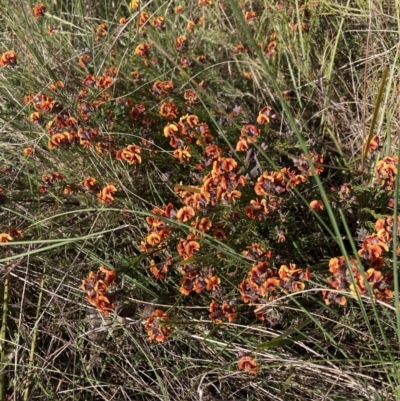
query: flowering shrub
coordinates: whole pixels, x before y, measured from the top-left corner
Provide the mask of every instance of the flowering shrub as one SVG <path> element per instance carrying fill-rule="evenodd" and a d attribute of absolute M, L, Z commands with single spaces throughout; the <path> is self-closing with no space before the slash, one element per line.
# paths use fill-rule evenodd
<path fill-rule="evenodd" d="M 359 82 L 343 66 L 333 73 L 337 60 L 326 62 L 327 51 L 317 51 L 320 38 L 335 44 L 337 27 L 326 28 L 317 19 L 338 11 L 318 2 L 246 2 L 200 0 L 191 4 L 158 4 L 133 0 L 114 8 L 106 1 L 94 7 L 91 1 L 85 4 L 87 14 L 80 17 L 75 4 L 32 4 L 27 17 L 36 30 L 31 39 L 5 17 L 4 49 L 0 59 L 2 85 L 0 91 L 5 140 L 0 193 L 0 243 L 4 258 L 17 258 L 20 236 L 35 245 L 42 240 L 45 253 L 57 246 L 81 266 L 68 272 L 69 288 L 79 288 L 78 275 L 88 303 L 107 316 L 128 300 L 139 303 L 160 295 L 170 294 L 174 300 L 156 308 L 143 321 L 139 333 L 155 347 L 173 353 L 180 338 L 213 339 L 226 341 L 226 356 L 242 341 L 255 349 L 259 340 L 250 327 L 266 331 L 277 326 L 277 338 L 298 321 L 291 311 L 302 311 L 325 328 L 320 306 L 332 320 L 353 308 L 365 319 L 364 308 L 393 307 L 396 286 L 394 259 L 400 252 L 392 247 L 400 237 L 400 215 L 395 217 L 396 186 L 398 170 L 397 139 L 389 140 L 389 121 L 368 131 L 368 138 L 353 127 L 366 126 L 375 111 L 368 103 L 361 111 L 356 108 L 353 90 L 343 96 L 339 89 L 348 91 L 347 82 Z M 262 358 L 241 354 L 234 369 L 256 376 L 262 365 Z M 270 347 L 289 347 L 297 355 L 300 341 L 282 338 Z M 366 122 L 345 124 L 342 113 L 352 117 L 366 115 Z M 87 260 L 104 261 L 98 271 L 88 273 Z M 111 291 L 118 273 L 128 289 Z M 336 103 L 336 97 L 350 106 L 346 112 Z M 371 99 L 371 93 L 357 95 L 357 99 Z M 218 364 L 222 352 L 209 358 Z M 237 3 L 239 14 L 228 3 Z M 397 118 L 397 109 L 387 114 Z M 250 44 L 247 33 L 256 40 Z"/>

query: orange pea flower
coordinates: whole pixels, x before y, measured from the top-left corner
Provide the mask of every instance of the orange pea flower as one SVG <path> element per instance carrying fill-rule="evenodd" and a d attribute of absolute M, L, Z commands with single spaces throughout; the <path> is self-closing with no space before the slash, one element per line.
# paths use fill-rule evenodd
<path fill-rule="evenodd" d="M 94 178 L 90 176 L 86 177 L 81 183 L 88 191 L 94 191 L 97 186 L 97 180 Z"/>
<path fill-rule="evenodd" d="M 165 18 L 162 16 L 157 16 L 159 17 L 155 17 L 152 21 L 152 26 L 161 30 L 165 30 L 166 28 Z"/>
<path fill-rule="evenodd" d="M 187 30 L 188 32 L 193 33 L 194 27 L 195 27 L 195 23 L 194 22 L 190 20 L 187 24 Z"/>
<path fill-rule="evenodd" d="M 199 275 L 197 275 L 196 278 L 193 283 L 193 289 L 196 293 L 200 294 L 201 293 L 205 290 L 206 286 L 206 284 L 204 278 Z"/>
<path fill-rule="evenodd" d="M 42 125 L 43 123 L 43 119 L 41 113 L 37 112 L 34 112 L 30 114 L 29 119 L 34 125 Z"/>
<path fill-rule="evenodd" d="M 7 51 L 1 55 L 0 61 L 0 65 L 4 67 L 9 67 L 16 66 L 17 62 L 17 56 L 14 51 Z"/>
<path fill-rule="evenodd" d="M 209 276 L 205 278 L 206 286 L 207 291 L 215 291 L 219 286 L 221 282 L 220 278 L 216 276 Z"/>
<path fill-rule="evenodd" d="M 180 62 L 182 66 L 182 68 L 187 68 L 191 67 L 194 63 L 193 59 L 191 59 L 185 56 L 182 56 L 180 60 Z"/>
<path fill-rule="evenodd" d="M 237 190 L 234 190 L 229 193 L 228 192 L 227 198 L 228 202 L 233 203 L 235 203 L 236 199 L 237 199 L 241 197 L 241 192 Z"/>
<path fill-rule="evenodd" d="M 322 201 L 320 200 L 312 200 L 314 201 L 310 202 L 310 206 L 313 210 L 318 211 L 324 210 L 324 205 Z"/>
<path fill-rule="evenodd" d="M 186 100 L 185 104 L 188 106 L 195 105 L 200 103 L 200 101 L 197 94 L 194 90 L 190 89 L 184 93 L 184 99 Z"/>
<path fill-rule="evenodd" d="M 243 370 L 250 374 L 257 374 L 259 369 L 258 370 L 258 366 L 256 362 L 252 357 L 248 356 L 243 356 L 239 359 L 238 364 L 238 368 L 239 370 Z"/>
<path fill-rule="evenodd" d="M 244 16 L 246 23 L 250 24 L 255 22 L 258 18 L 258 16 L 256 12 L 252 11 L 247 11 Z"/>
<path fill-rule="evenodd" d="M 165 226 L 165 222 L 158 218 L 154 216 L 147 216 L 146 219 L 147 224 L 150 224 L 148 225 L 152 227 L 150 228 L 161 228 Z"/>
<path fill-rule="evenodd" d="M 135 120 L 140 120 L 146 112 L 146 109 L 144 105 L 142 104 L 135 104 L 131 110 L 130 113 L 131 118 L 132 118 Z"/>
<path fill-rule="evenodd" d="M 0 233 L 0 243 L 6 243 L 13 240 L 13 239 L 10 234 L 4 233 Z"/>
<path fill-rule="evenodd" d="M 174 102 L 170 101 L 171 102 L 164 102 L 161 104 L 159 112 L 161 116 L 171 119 L 172 118 L 176 118 L 177 116 L 177 108 Z"/>
<path fill-rule="evenodd" d="M 48 146 L 50 150 L 68 141 L 68 135 L 65 133 L 61 133 L 53 135 L 49 141 Z"/>
<path fill-rule="evenodd" d="M 176 124 L 170 123 L 164 127 L 163 133 L 164 132 L 164 137 L 169 137 L 173 135 L 174 135 L 174 133 L 178 132 L 178 126 Z"/>
<path fill-rule="evenodd" d="M 244 151 L 248 149 L 249 145 L 249 144 L 246 137 L 242 137 L 242 135 L 237 143 L 236 148 L 237 151 Z"/>
<path fill-rule="evenodd" d="M 193 292 L 193 281 L 191 278 L 187 277 L 184 276 L 182 279 L 180 289 L 179 287 L 179 292 L 184 295 L 187 296 L 189 295 L 192 290 Z"/>
<path fill-rule="evenodd" d="M 173 90 L 174 88 L 173 81 L 155 81 L 150 91 L 151 93 L 155 95 L 166 95 L 170 94 Z"/>
<path fill-rule="evenodd" d="M 97 36 L 96 39 L 99 39 L 101 37 L 107 36 L 108 24 L 106 23 L 100 23 L 96 29 Z"/>
<path fill-rule="evenodd" d="M 217 324 L 221 324 L 224 317 L 228 319 L 229 322 L 231 322 L 235 319 L 236 315 L 236 313 L 234 309 L 226 303 L 224 302 L 222 306 L 222 308 L 217 302 L 213 300 L 210 305 L 209 309 L 210 313 L 210 317 L 213 322 Z"/>
<path fill-rule="evenodd" d="M 32 147 L 26 147 L 28 148 L 24 148 L 23 151 L 25 157 L 27 157 L 33 154 L 34 152 L 34 148 Z"/>
<path fill-rule="evenodd" d="M 273 56 L 276 52 L 276 50 L 278 45 L 276 41 L 271 41 L 267 46 L 264 52 L 264 56 L 268 58 L 269 57 Z"/>
<path fill-rule="evenodd" d="M 58 89 L 63 89 L 64 87 L 64 83 L 61 81 L 57 81 L 55 82 L 54 82 L 49 85 L 49 89 L 52 91 L 56 91 Z"/>
<path fill-rule="evenodd" d="M 236 45 L 234 49 L 234 53 L 241 53 L 246 51 L 245 47 L 241 44 L 237 44 L 239 45 Z"/>
<path fill-rule="evenodd" d="M 189 206 L 184 206 L 184 207 L 178 210 L 176 216 L 177 220 L 181 222 L 185 222 L 192 218 L 195 214 L 195 212 L 193 208 Z"/>
<path fill-rule="evenodd" d="M 205 232 L 211 229 L 212 225 L 212 221 L 208 218 L 204 217 L 199 220 L 197 217 L 196 221 L 192 222 L 191 225 L 195 227 L 197 229 Z"/>
<path fill-rule="evenodd" d="M 257 138 L 260 134 L 260 129 L 253 125 L 245 125 L 247 126 L 243 126 L 241 130 L 241 136 L 246 137 L 248 142 L 250 143 L 254 143 L 256 140 L 256 136 Z"/>
<path fill-rule="evenodd" d="M 115 200 L 114 195 L 117 191 L 116 187 L 114 185 L 110 184 L 109 184 L 101 190 L 98 194 L 97 197 L 100 202 L 106 204 L 110 204 Z"/>
<path fill-rule="evenodd" d="M 185 243 L 184 248 L 185 253 L 185 257 L 190 258 L 194 256 L 194 254 L 198 252 L 200 248 L 200 244 L 196 241 L 194 240 L 190 240 Z"/>
<path fill-rule="evenodd" d="M 45 14 L 46 10 L 46 7 L 41 3 L 37 4 L 33 7 L 33 13 L 36 19 L 37 18 L 41 17 Z"/>
<path fill-rule="evenodd" d="M 227 234 L 226 233 L 223 229 L 219 227 L 214 230 L 212 234 L 214 238 L 216 238 L 220 240 L 225 240 L 227 238 Z"/>
<path fill-rule="evenodd" d="M 175 40 L 174 44 L 177 51 L 181 51 L 187 47 L 188 45 L 188 41 L 186 37 L 186 36 L 181 35 Z"/>
<path fill-rule="evenodd" d="M 87 300 L 91 303 L 97 308 L 100 313 L 106 315 L 113 311 L 115 307 L 115 305 L 110 296 L 104 295 L 100 293 L 94 298 L 94 300 L 93 297 L 87 297 Z"/>
<path fill-rule="evenodd" d="M 117 275 L 115 271 L 109 269 L 102 265 L 99 269 L 99 273 L 98 273 L 100 278 L 104 283 L 107 286 L 114 283 L 115 279 L 116 279 Z"/>
<path fill-rule="evenodd" d="M 104 76 L 101 76 L 96 79 L 96 84 L 97 88 L 102 89 L 106 89 L 110 87 L 114 82 L 114 78 L 110 76 Z"/>
<path fill-rule="evenodd" d="M 146 238 L 147 243 L 150 245 L 155 245 L 159 243 L 160 243 L 161 239 L 160 235 L 158 233 L 154 232 L 151 232 Z"/>
<path fill-rule="evenodd" d="M 128 162 L 130 164 L 139 164 L 141 163 L 142 159 L 140 155 L 141 149 L 139 146 L 135 145 L 130 145 L 125 148 L 116 152 L 116 159 L 119 160 L 124 160 Z"/>
<path fill-rule="evenodd" d="M 359 256 L 372 262 L 380 258 L 383 252 L 388 252 L 389 249 L 386 243 L 382 241 L 380 241 L 377 235 L 373 234 L 374 235 L 367 236 L 363 242 L 361 248 L 358 252 Z"/>
<path fill-rule="evenodd" d="M 130 3 L 130 9 L 133 10 L 137 10 L 139 7 L 140 1 L 138 0 L 132 0 Z"/>
<path fill-rule="evenodd" d="M 397 156 L 388 156 L 377 162 L 375 173 L 376 173 L 376 177 L 381 186 L 382 187 L 389 190 L 393 190 L 395 186 L 395 177 L 397 174 L 397 164 L 398 160 Z"/>
<path fill-rule="evenodd" d="M 137 46 L 135 50 L 136 55 L 137 55 L 140 57 L 145 57 L 149 56 L 151 48 L 150 44 L 146 43 L 145 43 Z"/>
<path fill-rule="evenodd" d="M 177 148 L 173 153 L 174 158 L 181 163 L 189 160 L 191 156 L 190 151 L 189 153 L 189 148 L 185 146 L 186 147 L 181 148 Z"/>
<path fill-rule="evenodd" d="M 226 303 L 225 302 L 222 306 L 222 311 L 225 316 L 228 320 L 229 324 L 230 323 L 235 319 L 237 315 L 234 308 L 233 308 Z"/>
<path fill-rule="evenodd" d="M 221 168 L 223 171 L 230 172 L 237 168 L 237 162 L 232 158 L 224 158 L 222 159 L 221 160 Z"/>
<path fill-rule="evenodd" d="M 269 123 L 271 118 L 275 118 L 276 116 L 273 112 L 271 107 L 267 106 L 260 110 L 257 119 L 257 123 L 262 125 L 265 124 Z"/>
<path fill-rule="evenodd" d="M 149 14 L 147 12 L 143 11 L 143 13 L 142 11 L 139 17 L 139 25 L 142 26 L 149 20 Z"/>
<path fill-rule="evenodd" d="M 131 72 L 131 77 L 132 75 L 133 79 L 135 82 L 139 80 L 141 76 L 140 77 L 140 72 L 136 70 Z"/>
<path fill-rule="evenodd" d="M 209 308 L 210 313 L 210 317 L 213 322 L 217 324 L 221 324 L 222 322 L 223 315 L 221 306 L 214 300 L 212 300 L 212 301 Z"/>
<path fill-rule="evenodd" d="M 84 54 L 78 58 L 78 64 L 81 68 L 85 68 L 88 63 L 90 62 L 91 58 L 89 54 Z"/>

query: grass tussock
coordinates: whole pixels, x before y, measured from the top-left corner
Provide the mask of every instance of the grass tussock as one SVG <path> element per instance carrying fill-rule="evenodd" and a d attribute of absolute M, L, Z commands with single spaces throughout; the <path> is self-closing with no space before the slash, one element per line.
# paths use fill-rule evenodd
<path fill-rule="evenodd" d="M 2 297 L 0 400 L 281 400 L 396 400 L 400 394 L 398 369 L 400 330 L 398 262 L 399 215 L 398 76 L 399 8 L 390 2 L 328 1 L 168 1 L 58 1 L 39 3 L 0 0 L 0 148 L 0 293 Z"/>

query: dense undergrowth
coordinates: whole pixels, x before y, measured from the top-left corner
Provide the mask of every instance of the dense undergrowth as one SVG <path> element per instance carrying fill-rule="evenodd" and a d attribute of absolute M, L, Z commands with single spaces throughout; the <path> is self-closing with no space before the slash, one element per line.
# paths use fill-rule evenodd
<path fill-rule="evenodd" d="M 1 124 L 0 181 L 0 248 L 2 309 L 0 399 L 91 400 L 394 400 L 398 395 L 398 351 L 400 324 L 397 260 L 398 248 L 398 53 L 400 8 L 382 1 L 210 1 L 55 1 L 44 4 L 1 0 L 0 117 Z"/>

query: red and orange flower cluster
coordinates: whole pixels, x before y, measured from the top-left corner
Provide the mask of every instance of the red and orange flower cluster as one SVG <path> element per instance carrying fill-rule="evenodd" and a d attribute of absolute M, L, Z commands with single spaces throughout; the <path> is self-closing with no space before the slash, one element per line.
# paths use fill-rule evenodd
<path fill-rule="evenodd" d="M 91 271 L 87 278 L 82 281 L 82 288 L 87 294 L 86 298 L 88 302 L 97 308 L 100 313 L 106 315 L 113 311 L 115 307 L 114 299 L 116 294 L 108 292 L 108 287 L 113 284 L 117 276 L 115 272 L 106 268 L 105 266 L 100 266 L 99 270 L 96 272 Z"/>
<path fill-rule="evenodd" d="M 142 160 L 141 155 L 140 157 L 141 149 L 139 146 L 135 145 L 130 145 L 125 148 L 116 152 L 116 159 L 119 160 L 124 160 L 128 162 L 130 164 L 140 164 Z"/>
<path fill-rule="evenodd" d="M 215 291 L 219 286 L 221 281 L 218 277 L 214 275 L 212 268 L 201 268 L 195 263 L 190 263 L 189 259 L 193 258 L 200 249 L 200 241 L 203 236 L 202 232 L 209 232 L 212 228 L 212 221 L 206 217 L 193 219 L 195 215 L 195 210 L 190 206 L 185 206 L 178 210 L 170 203 L 165 207 L 158 206 L 152 210 L 153 216 L 149 216 L 145 219 L 150 227 L 145 241 L 141 242 L 140 249 L 144 252 L 154 255 L 150 263 L 150 270 L 154 277 L 158 279 L 164 279 L 171 268 L 172 264 L 172 257 L 169 250 L 169 246 L 165 243 L 166 239 L 170 236 L 173 230 L 164 218 L 175 220 L 182 222 L 189 222 L 194 229 L 184 238 L 180 238 L 177 245 L 177 252 L 183 262 L 183 266 L 180 270 L 182 277 L 179 291 L 184 295 L 188 295 L 192 292 L 200 293 L 204 291 Z M 211 233 L 215 237 L 226 237 L 224 230 L 222 225 L 217 225 Z M 165 261 L 155 262 L 154 256 L 161 253 Z M 187 259 L 188 263 L 184 263 Z"/>
<path fill-rule="evenodd" d="M 173 332 L 173 328 L 168 324 L 169 320 L 168 314 L 159 309 L 156 309 L 149 318 L 144 321 L 144 327 L 148 334 L 148 340 L 151 341 L 163 342 L 167 340 L 169 335 Z"/>
<path fill-rule="evenodd" d="M 201 293 L 206 290 L 209 291 L 213 291 L 217 290 L 220 285 L 221 281 L 219 277 L 213 274 L 213 268 L 208 268 L 200 269 L 198 265 L 194 263 L 189 263 L 184 265 L 181 269 L 182 278 L 181 281 L 181 285 L 179 289 L 180 293 L 187 296 L 192 292 Z"/>
<path fill-rule="evenodd" d="M 261 132 L 260 128 L 254 125 L 249 124 L 242 127 L 240 135 L 239 140 L 236 145 L 236 151 L 244 151 L 248 149 L 251 145 L 257 142 Z M 256 120 L 260 126 L 270 123 L 271 119 L 275 119 L 276 115 L 272 108 L 268 106 L 264 106 L 259 112 L 258 116 Z"/>
<path fill-rule="evenodd" d="M 398 158 L 397 156 L 388 156 L 377 162 L 375 171 L 376 177 L 376 182 L 383 188 L 392 191 L 395 189 L 395 179 L 398 172 L 397 170 Z"/>
<path fill-rule="evenodd" d="M 224 301 L 222 305 L 221 305 L 214 300 L 212 300 L 212 301 L 209 308 L 210 314 L 210 319 L 216 324 L 220 324 L 224 321 L 222 320 L 226 318 L 229 323 L 233 321 L 236 317 L 237 315 L 234 308 Z"/>
<path fill-rule="evenodd" d="M 210 133 L 209 126 L 205 123 L 200 123 L 199 118 L 195 115 L 190 115 L 188 114 L 181 117 L 177 123 L 171 123 L 167 124 L 164 128 L 164 136 L 170 139 L 169 145 L 174 148 L 182 147 L 185 145 L 191 144 L 196 138 L 196 144 L 201 145 L 204 143 L 210 143 L 213 139 Z"/>
<path fill-rule="evenodd" d="M 103 76 L 95 77 L 89 74 L 83 81 L 83 88 L 78 95 L 78 108 L 80 116 L 75 117 L 57 100 L 51 95 L 41 92 L 24 96 L 25 104 L 35 108 L 29 118 L 32 124 L 39 126 L 45 125 L 49 138 L 48 145 L 49 149 L 74 146 L 78 144 L 86 150 L 93 148 L 99 155 L 109 155 L 130 164 L 138 164 L 142 162 L 141 147 L 131 144 L 119 150 L 115 149 L 115 141 L 113 137 L 107 134 L 101 134 L 98 128 L 91 127 L 90 117 L 99 110 L 112 97 L 106 90 L 114 83 L 117 72 L 117 67 L 105 67 Z M 128 99 L 124 101 L 118 98 L 116 102 L 126 108 L 132 108 L 129 116 L 133 115 L 140 124 L 144 124 L 145 107 L 141 105 L 132 106 L 132 102 Z M 102 203 L 109 204 L 113 202 L 116 189 L 114 185 L 108 184 L 98 194 L 98 200 Z M 95 187 L 88 182 L 88 187 L 83 183 L 66 185 L 65 194 L 79 193 L 86 190 L 92 192 Z M 49 85 L 49 89 L 55 92 L 63 89 L 64 85 L 60 80 Z M 56 177 L 49 177 L 39 189 L 44 193 Z M 88 55 L 83 55 L 80 60 L 84 66 L 91 60 Z M 31 149 L 25 149 L 23 153 L 27 155 L 32 153 Z M 97 91 L 101 90 L 99 99 Z M 56 179 L 61 179 L 61 175 Z"/>
<path fill-rule="evenodd" d="M 241 296 L 243 301 L 252 305 L 258 303 L 263 299 L 270 301 L 277 299 L 280 294 L 294 293 L 305 289 L 305 285 L 304 280 L 308 280 L 312 277 L 309 268 L 304 269 L 298 268 L 295 264 L 281 265 L 279 269 L 272 269 L 267 259 L 271 259 L 272 253 L 265 251 L 260 245 L 255 243 L 247 247 L 247 250 L 242 253 L 249 258 L 255 260 L 257 263 L 253 265 L 248 273 L 248 277 L 241 282 L 239 286 Z M 257 318 L 264 320 L 263 313 L 256 313 Z"/>
<path fill-rule="evenodd" d="M 95 41 L 98 42 L 99 42 L 108 35 L 108 24 L 106 23 L 101 23 L 97 26 L 96 31 Z"/>
<path fill-rule="evenodd" d="M 353 298 L 357 299 L 357 295 L 364 295 L 368 293 L 367 284 L 371 287 L 372 293 L 374 298 L 386 302 L 393 297 L 393 292 L 388 288 L 391 284 L 393 280 L 390 274 L 383 275 L 382 272 L 372 267 L 364 272 L 365 280 L 361 272 L 365 269 L 358 264 L 357 260 L 349 258 L 351 273 L 346 264 L 345 258 L 341 256 L 338 258 L 332 258 L 329 263 L 329 269 L 333 276 L 328 278 L 328 282 L 331 288 L 337 290 L 337 292 L 327 290 L 321 291 L 326 304 L 336 303 L 343 306 L 348 302 L 344 292 L 350 291 Z"/>
<path fill-rule="evenodd" d="M 236 150 L 239 151 L 243 151 L 247 150 L 250 146 L 251 144 L 256 143 L 261 132 L 261 130 L 255 126 L 253 125 L 247 125 L 242 127 L 241 132 L 239 139 L 239 140 L 236 145 Z"/>
<path fill-rule="evenodd" d="M 154 259 L 151 260 L 150 265 L 150 270 L 153 275 L 156 279 L 164 279 L 169 271 L 170 271 L 172 264 L 172 256 L 168 255 L 165 261 L 161 263 L 157 263 Z"/>
<path fill-rule="evenodd" d="M 160 216 L 161 218 L 153 216 L 147 216 L 146 220 L 150 227 L 150 229 L 146 239 L 146 243 L 142 242 L 140 250 L 154 254 L 163 246 L 162 243 L 170 234 L 172 230 L 162 217 L 165 217 L 183 222 L 190 220 L 194 215 L 194 210 L 190 207 L 183 207 L 177 211 L 171 203 L 164 207 L 155 207 L 152 211 L 156 216 Z M 212 284 L 212 278 L 207 276 L 204 278 L 198 275 L 197 269 L 193 269 L 186 264 L 182 270 L 183 278 L 180 291 L 187 296 L 193 289 L 193 282 L 197 279 L 196 283 L 198 292 L 203 288 L 214 288 L 215 284 Z M 178 253 L 182 259 L 188 259 L 194 256 L 196 252 L 201 248 L 196 234 L 191 232 L 185 239 L 180 239 L 177 248 Z M 153 275 L 158 279 L 165 278 L 172 264 L 171 257 L 169 254 L 166 261 L 157 264 L 152 260 L 150 268 Z M 204 229 L 212 227 L 203 221 Z"/>
<path fill-rule="evenodd" d="M 283 168 L 279 171 L 275 171 L 271 172 L 265 171 L 258 177 L 254 189 L 255 193 L 260 196 L 265 197 L 261 201 L 257 199 L 250 201 L 250 204 L 245 207 L 244 211 L 247 216 L 252 219 L 262 220 L 267 218 L 270 213 L 274 211 L 278 211 L 282 217 L 281 207 L 285 200 L 280 195 L 284 194 L 289 190 L 294 188 L 301 184 L 306 183 L 308 179 L 313 173 L 312 169 L 309 164 L 305 155 L 301 154 L 300 158 L 294 160 L 294 166 L 298 171 L 287 167 Z M 322 165 L 323 161 L 322 155 L 310 153 L 310 159 L 317 174 L 321 174 L 324 169 Z M 323 206 L 320 201 L 316 201 L 309 206 L 322 210 Z"/>
<path fill-rule="evenodd" d="M 54 173 L 42 175 L 42 182 L 39 186 L 39 192 L 41 193 L 45 193 L 48 189 L 55 182 L 64 180 L 64 178 L 62 174 L 58 172 L 54 172 Z"/>
<path fill-rule="evenodd" d="M 173 81 L 162 81 L 156 80 L 153 84 L 152 88 L 148 91 L 152 94 L 156 96 L 162 97 L 170 95 L 174 89 L 174 86 Z"/>
<path fill-rule="evenodd" d="M 205 208 L 209 205 L 214 206 L 220 202 L 224 204 L 233 203 L 241 196 L 241 191 L 238 190 L 238 187 L 244 187 L 248 181 L 244 176 L 238 174 L 238 166 L 236 161 L 232 158 L 221 157 L 222 150 L 217 145 L 209 145 L 203 154 L 202 163 L 198 165 L 198 169 L 202 170 L 211 165 L 212 168 L 211 172 L 205 175 L 202 180 L 203 182 L 201 186 L 192 187 L 193 190 L 189 189 L 185 190 L 176 189 L 184 204 L 192 207 L 195 211 L 199 211 Z"/>
<path fill-rule="evenodd" d="M 390 289 L 393 284 L 392 272 L 383 273 L 382 270 L 385 266 L 384 253 L 389 251 L 393 238 L 393 228 L 394 216 L 377 219 L 375 226 L 376 232 L 365 237 L 358 252 L 359 257 L 368 265 L 366 269 L 358 264 L 356 260 L 350 259 L 351 270 L 354 281 L 352 278 L 349 270 L 346 265 L 344 257 L 332 258 L 329 264 L 329 269 L 332 274 L 328 279 L 331 288 L 342 291 L 350 290 L 355 299 L 357 294 L 362 295 L 367 294 L 367 285 L 370 286 L 374 298 L 386 302 L 393 297 L 393 291 Z M 344 306 L 347 302 L 346 297 L 340 293 L 334 293 L 330 291 L 324 291 L 323 296 L 327 304 L 334 302 Z M 400 236 L 400 215 L 397 217 L 399 230 L 395 235 Z M 395 251 L 400 255 L 400 247 Z M 364 272 L 364 278 L 361 272 Z"/>
<path fill-rule="evenodd" d="M 153 208 L 151 212 L 156 216 L 148 216 L 146 219 L 147 224 L 150 226 L 148 233 L 146 237 L 146 241 L 141 243 L 141 249 L 143 252 L 147 252 L 151 250 L 155 250 L 162 247 L 162 242 L 171 234 L 171 229 L 165 219 L 162 218 L 174 219 L 176 218 L 177 212 L 173 204 L 171 202 L 166 206 L 160 206 Z"/>
<path fill-rule="evenodd" d="M 24 100 L 26 105 L 31 105 L 36 110 L 28 117 L 32 123 L 38 126 L 43 125 L 47 119 L 46 129 L 50 138 L 48 144 L 49 149 L 54 149 L 60 147 L 67 147 L 78 144 L 85 149 L 93 149 L 99 154 L 107 154 L 127 161 L 132 164 L 141 162 L 140 148 L 135 145 L 131 145 L 119 151 L 115 150 L 115 142 L 113 137 L 107 134 L 100 134 L 98 128 L 91 127 L 90 117 L 100 111 L 106 103 L 111 101 L 111 95 L 107 91 L 115 82 L 118 71 L 116 67 L 105 67 L 104 74 L 99 76 L 87 75 L 82 82 L 83 88 L 78 94 L 78 115 L 74 116 L 57 100 L 53 96 L 42 92 L 27 95 Z M 54 92 L 63 89 L 64 85 L 61 81 L 49 84 L 49 89 Z M 79 60 L 79 64 L 84 67 L 90 60 L 90 55 L 82 55 Z M 135 118 L 144 114 L 145 109 L 139 110 L 137 105 L 132 108 L 131 114 L 135 113 Z M 124 102 L 123 107 L 132 107 L 130 99 Z M 120 98 L 114 101 L 121 103 Z M 111 112 L 109 119 L 114 118 Z"/>

